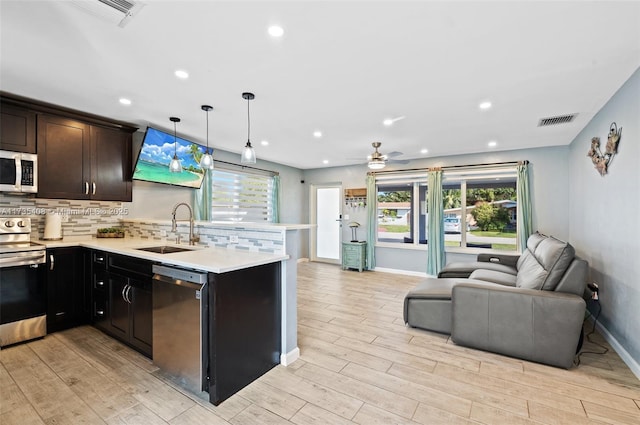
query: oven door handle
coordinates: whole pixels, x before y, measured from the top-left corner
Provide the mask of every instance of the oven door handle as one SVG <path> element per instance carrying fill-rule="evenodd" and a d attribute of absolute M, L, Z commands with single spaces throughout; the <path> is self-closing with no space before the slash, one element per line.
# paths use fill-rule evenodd
<path fill-rule="evenodd" d="M 30 253 L 22 253 L 7 255 L 0 255 L 0 268 L 36 264 L 41 264 L 46 262 L 46 258 L 45 253 L 41 252 L 36 254 Z"/>

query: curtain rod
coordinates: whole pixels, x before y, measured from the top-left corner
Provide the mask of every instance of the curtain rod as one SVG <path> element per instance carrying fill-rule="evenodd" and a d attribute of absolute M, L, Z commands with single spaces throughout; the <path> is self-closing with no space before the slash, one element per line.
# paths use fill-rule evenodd
<path fill-rule="evenodd" d="M 236 167 L 238 167 L 244 169 L 251 169 L 269 173 L 275 175 L 279 175 L 279 172 L 265 169 L 238 164 L 221 160 L 215 159 L 214 158 L 214 163 L 217 163 L 229 165 Z"/>
<path fill-rule="evenodd" d="M 370 175 L 390 173 L 395 173 L 417 171 L 428 171 L 433 168 L 440 169 L 444 171 L 465 168 L 477 168 L 493 166 L 514 165 L 528 164 L 530 162 L 527 160 L 523 160 L 521 161 L 500 162 L 494 163 L 489 163 L 466 165 L 459 165 L 439 167 L 433 167 L 417 168 L 397 170 L 377 171 L 379 172 L 370 171 L 366 174 Z"/>

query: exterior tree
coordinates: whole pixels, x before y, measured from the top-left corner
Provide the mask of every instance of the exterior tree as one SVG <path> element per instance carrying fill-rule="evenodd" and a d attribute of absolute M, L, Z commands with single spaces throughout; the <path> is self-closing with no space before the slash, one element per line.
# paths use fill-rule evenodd
<path fill-rule="evenodd" d="M 502 229 L 509 221 L 509 213 L 505 208 L 487 203 L 477 204 L 471 213 L 476 221 L 481 230 L 485 231 L 493 229 Z"/>

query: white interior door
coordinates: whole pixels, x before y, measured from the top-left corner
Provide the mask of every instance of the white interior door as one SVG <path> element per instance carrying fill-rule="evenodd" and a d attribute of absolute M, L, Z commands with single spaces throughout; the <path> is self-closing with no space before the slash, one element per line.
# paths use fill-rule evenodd
<path fill-rule="evenodd" d="M 314 222 L 317 226 L 316 231 L 311 233 L 316 235 L 312 243 L 312 259 L 316 261 L 321 261 L 333 263 L 340 263 L 341 247 L 341 226 L 342 186 L 314 186 L 312 211 L 314 212 Z"/>

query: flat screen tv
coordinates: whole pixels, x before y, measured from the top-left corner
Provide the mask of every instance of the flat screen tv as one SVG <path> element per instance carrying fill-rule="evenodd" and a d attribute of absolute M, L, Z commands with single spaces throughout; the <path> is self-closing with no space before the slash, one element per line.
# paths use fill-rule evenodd
<path fill-rule="evenodd" d="M 132 179 L 137 180 L 181 186 L 192 188 L 200 188 L 205 173 L 199 166 L 199 161 L 206 148 L 188 140 L 177 137 L 177 146 L 174 148 L 174 135 L 151 127 L 147 127 L 140 151 L 137 159 Z M 179 173 L 173 173 L 169 171 L 169 164 L 174 154 L 174 149 L 181 162 L 183 171 Z"/>

